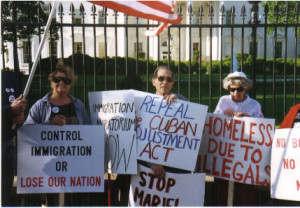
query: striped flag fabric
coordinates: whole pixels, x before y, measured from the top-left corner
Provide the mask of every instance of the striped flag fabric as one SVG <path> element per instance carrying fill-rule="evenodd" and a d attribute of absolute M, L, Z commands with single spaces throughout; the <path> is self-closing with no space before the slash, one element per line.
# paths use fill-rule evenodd
<path fill-rule="evenodd" d="M 162 1 L 164 0 L 156 1 L 134 1 L 136 0 L 128 1 L 122 1 L 89 1 L 92 3 L 120 12 L 122 12 L 128 15 L 158 21 L 163 23 L 159 27 L 152 31 L 147 31 L 146 35 L 151 35 L 149 36 L 157 35 L 163 31 L 163 29 L 173 24 L 179 24 L 182 19 L 178 14 L 174 14 L 174 1 Z"/>

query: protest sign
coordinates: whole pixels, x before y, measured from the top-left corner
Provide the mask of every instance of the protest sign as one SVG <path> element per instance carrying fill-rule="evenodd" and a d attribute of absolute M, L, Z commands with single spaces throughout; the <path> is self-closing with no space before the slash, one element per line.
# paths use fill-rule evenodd
<path fill-rule="evenodd" d="M 201 140 L 203 128 L 207 111 L 207 106 L 193 103 L 177 99 L 170 105 L 167 104 L 165 99 L 161 96 L 138 91 L 134 91 L 136 110 L 136 119 L 137 123 L 136 134 L 138 145 L 138 159 L 150 162 L 187 170 L 194 171 Z"/>
<path fill-rule="evenodd" d="M 153 175 L 153 171 L 150 169 L 140 165 L 138 168 L 139 170 L 138 175 L 131 177 L 131 181 L 129 199 L 129 206 L 154 206 L 158 207 L 173 206 L 203 206 L 204 202 L 205 184 L 205 174 L 179 174 L 171 173 L 167 172 L 165 178 L 158 178 Z"/>
<path fill-rule="evenodd" d="M 269 119 L 245 117 L 229 117 L 219 114 L 208 113 L 206 119 L 199 155 L 198 164 L 199 171 L 224 179 L 243 183 L 259 185 L 270 185 L 270 161 L 272 140 L 274 132 L 275 119 Z"/>
<path fill-rule="evenodd" d="M 106 172 L 110 173 L 125 174 L 136 174 L 137 172 L 136 144 L 135 125 L 134 118 L 135 120 L 135 115 L 134 94 L 129 90 L 120 90 L 118 91 L 90 92 L 89 97 L 90 112 L 92 124 L 98 124 L 103 125 L 106 133 L 105 142 L 106 151 L 105 160 Z"/>
<path fill-rule="evenodd" d="M 277 129 L 274 136 L 272 148 L 271 167 L 271 198 L 300 201 L 300 179 L 299 175 L 300 169 L 300 156 L 299 152 L 300 148 L 300 128 L 295 128 L 291 129 L 288 128 L 284 129 Z"/>
<path fill-rule="evenodd" d="M 101 126 L 81 125 L 66 125 L 62 127 L 50 125 L 26 125 L 18 129 L 18 160 L 17 166 L 18 170 L 17 187 L 17 193 L 44 193 L 67 192 L 104 192 L 104 131 Z"/>

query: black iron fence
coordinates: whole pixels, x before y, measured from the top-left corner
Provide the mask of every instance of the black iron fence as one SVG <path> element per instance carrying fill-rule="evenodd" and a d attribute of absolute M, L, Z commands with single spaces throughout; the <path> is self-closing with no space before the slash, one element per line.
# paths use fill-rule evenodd
<path fill-rule="evenodd" d="M 226 9 L 226 5 L 219 5 L 214 2 L 190 5 L 186 3 L 177 5 L 177 12 L 184 17 L 181 24 L 169 27 L 165 34 L 157 37 L 157 41 L 150 44 L 149 37 L 141 37 L 141 31 L 158 26 L 158 24 L 149 24 L 149 20 L 142 20 L 124 15 L 124 20 L 120 23 L 120 14 L 116 12 L 109 12 L 104 8 L 93 5 L 87 7 L 92 11 L 87 11 L 84 5 L 80 4 L 79 9 L 75 9 L 73 4 L 60 4 L 57 9 L 57 14 L 52 24 L 48 41 L 50 45 L 55 47 L 49 47 L 49 57 L 40 62 L 36 73 L 35 82 L 29 95 L 29 100 L 33 102 L 44 94 L 49 83 L 44 82 L 43 76 L 54 69 L 58 54 L 69 62 L 80 77 L 72 92 L 87 104 L 87 91 L 118 89 L 129 87 L 152 92 L 151 76 L 155 67 L 163 64 L 171 67 L 176 75 L 176 83 L 174 90 L 184 95 L 193 102 L 207 104 L 212 112 L 220 96 L 227 93 L 222 88 L 222 79 L 233 70 L 233 61 L 234 49 L 238 48 L 239 70 L 243 71 L 254 81 L 254 87 L 250 95 L 261 103 L 263 112 L 266 117 L 272 117 L 277 119 L 277 124 L 281 121 L 289 107 L 299 101 L 299 69 L 297 59 L 298 53 L 298 5 L 291 3 L 279 4 L 270 10 L 267 3 L 263 9 L 264 13 L 259 16 L 259 2 L 242 2 L 241 11 L 235 11 L 235 4 Z M 28 11 L 28 15 L 35 13 L 23 3 L 23 10 L 19 10 L 21 2 L 6 3 L 2 8 L 2 18 L 2 53 L 4 55 L 7 41 L 25 40 L 29 43 L 27 59 L 30 68 L 32 60 L 32 42 L 34 35 L 40 41 L 45 22 L 42 16 L 48 13 L 43 10 L 44 3 L 36 2 L 38 10 L 35 15 L 36 21 L 31 18 L 19 18 L 19 12 Z M 65 31 L 71 31 L 71 55 L 66 58 Z M 101 59 L 97 53 L 97 36 L 100 30 L 102 31 L 101 42 L 105 45 Z M 74 30 L 80 29 L 81 42 L 79 46 L 75 41 Z M 118 56 L 118 45 L 123 45 L 125 51 L 122 58 Z M 150 49 L 155 44 L 156 55 L 154 61 L 150 56 Z M 258 45 L 257 38 L 258 30 L 261 38 L 259 47 L 261 56 L 257 56 Z M 214 38 L 218 34 L 219 49 L 213 47 Z M 167 51 L 162 54 L 161 50 L 162 44 L 166 40 Z M 293 42 L 293 52 L 287 58 L 290 42 Z M 86 34 L 87 29 L 92 33 L 92 40 L 87 41 Z M 147 45 L 142 49 L 138 46 L 142 38 Z M 124 42 L 120 43 L 117 38 L 121 30 Z M 126 78 L 134 81 L 127 87 L 121 82 L 127 82 Z M 218 49 L 219 56 L 217 61 L 212 58 Z M 130 47 L 134 47 L 134 57 L 128 52 Z M 244 38 L 247 31 L 251 34 L 251 40 Z M 141 80 L 140 86 L 134 86 L 136 79 Z M 178 51 L 172 50 L 172 44 L 176 43 Z M 196 32 L 199 37 L 197 42 L 193 41 Z M 273 51 L 271 56 L 267 57 L 267 51 Z M 6 63 L 3 55 L 2 60 L 4 69 Z M 245 49 L 246 41 L 249 46 L 249 50 Z M 186 56 L 182 61 L 183 50 Z M 10 32 L 10 39 L 5 39 Z M 183 32 L 186 40 L 182 41 Z M 277 41 L 279 34 L 282 41 Z M 107 53 L 114 48 L 114 53 Z M 174 52 L 178 54 L 174 60 Z M 278 46 L 280 42 L 279 55 Z M 209 41 L 204 42 L 205 38 Z M 271 38 L 272 42 L 267 41 Z M 22 31 L 18 30 L 23 27 Z"/>
<path fill-rule="evenodd" d="M 182 94 L 187 97 L 190 101 L 208 105 L 209 111 L 213 111 L 220 97 L 227 93 L 222 87 L 222 81 L 227 74 L 233 71 L 234 65 L 233 56 L 237 48 L 238 70 L 245 72 L 254 83 L 250 96 L 258 100 L 262 106 L 265 117 L 276 119 L 276 125 L 280 123 L 290 107 L 299 102 L 300 92 L 300 82 L 299 73 L 300 67 L 298 41 L 299 31 L 299 13 L 298 4 L 293 2 L 279 2 L 274 6 L 274 1 L 263 6 L 258 2 L 239 2 L 231 3 L 229 7 L 213 1 L 209 2 L 193 2 L 191 6 L 187 1 L 176 4 L 176 12 L 184 18 L 180 25 L 172 25 L 161 35 L 156 38 L 142 36 L 141 32 L 160 25 L 151 21 L 122 15 L 88 3 L 82 3 L 76 8 L 73 3 L 66 4 L 62 2 L 58 5 L 56 18 L 52 22 L 48 40 L 49 48 L 49 56 L 40 60 L 29 95 L 29 107 L 38 99 L 51 90 L 46 76 L 54 70 L 58 58 L 62 58 L 71 65 L 78 76 L 77 82 L 72 89 L 72 94 L 83 101 L 88 109 L 87 93 L 91 91 L 98 91 L 131 88 L 150 92 L 154 92 L 151 81 L 153 70 L 160 65 L 167 65 L 174 71 L 176 83 L 172 91 Z M 29 3 L 19 2 L 2 2 L 1 22 L 2 28 L 2 57 L 3 69 L 8 68 L 7 61 L 8 53 L 13 53 L 14 70 L 18 72 L 21 59 L 25 59 L 30 70 L 33 61 L 32 52 L 32 44 L 35 36 L 40 43 L 47 16 L 46 5 L 42 2 L 30 2 L 36 4 L 36 9 L 32 9 Z M 20 73 L 21 86 L 24 87 L 28 76 Z M 27 40 L 28 46 L 23 45 L 21 49 L 18 43 Z M 18 58 L 17 50 L 23 50 L 23 56 Z M 12 44 L 13 51 L 7 51 L 8 43 Z M 121 45 L 124 49 L 122 54 L 117 54 Z M 71 39 L 71 45 L 67 45 L 65 38 Z M 68 47 L 72 49 L 70 54 L 66 53 Z M 76 41 L 79 35 L 81 40 L 80 44 Z M 89 34 L 92 39 L 87 39 L 87 30 Z M 240 5 L 237 12 L 235 4 Z M 245 38 L 246 34 L 251 34 L 249 38 Z M 134 48 L 134 53 L 130 52 L 130 48 Z M 118 38 L 121 33 L 122 43 Z M 140 47 L 141 40 L 145 47 Z M 219 44 L 216 49 L 216 39 Z M 99 47 L 99 40 L 103 45 Z"/>

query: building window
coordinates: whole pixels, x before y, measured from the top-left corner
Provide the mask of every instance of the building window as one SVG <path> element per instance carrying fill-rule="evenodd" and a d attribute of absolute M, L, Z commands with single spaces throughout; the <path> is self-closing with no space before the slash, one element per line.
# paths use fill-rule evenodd
<path fill-rule="evenodd" d="M 253 54 L 253 49 L 252 42 L 249 42 L 249 54 L 253 55 L 251 54 Z M 257 41 L 256 43 L 256 54 L 254 55 L 257 55 L 258 47 Z"/>
<path fill-rule="evenodd" d="M 104 14 L 105 16 L 104 11 L 98 11 L 98 23 L 100 24 L 104 24 L 105 23 L 104 16 Z"/>
<path fill-rule="evenodd" d="M 275 58 L 281 58 L 282 56 L 282 42 L 276 42 L 275 54 Z"/>
<path fill-rule="evenodd" d="M 163 47 L 167 47 L 168 45 L 168 40 L 164 41 L 161 43 L 162 48 Z M 173 40 L 174 39 L 170 38 L 170 46 L 172 46 Z"/>
<path fill-rule="evenodd" d="M 50 42 L 49 43 L 49 55 L 56 57 L 57 57 L 57 41 L 54 41 Z M 50 44 L 52 43 L 52 45 Z"/>
<path fill-rule="evenodd" d="M 193 51 L 198 51 L 199 49 L 199 43 L 193 43 Z"/>
<path fill-rule="evenodd" d="M 192 19 L 193 24 L 199 24 L 199 16 L 196 12 L 193 17 L 193 21 Z"/>
<path fill-rule="evenodd" d="M 142 42 L 139 42 L 138 47 L 138 51 L 140 52 L 142 52 L 143 51 L 143 47 L 141 46 L 143 46 Z M 136 52 L 137 50 L 136 43 L 134 43 L 134 52 Z"/>
<path fill-rule="evenodd" d="M 82 50 L 82 42 L 74 42 L 74 53 L 77 54 L 82 54 L 83 53 Z"/>
<path fill-rule="evenodd" d="M 23 41 L 23 63 L 29 63 L 29 45 L 28 41 Z"/>
<path fill-rule="evenodd" d="M 163 41 L 165 42 L 162 42 L 161 46 L 163 47 L 167 47 L 168 43 L 167 45 L 167 41 Z"/>
<path fill-rule="evenodd" d="M 80 10 L 79 9 L 75 9 L 74 13 L 74 17 L 73 22 L 75 24 L 81 24 L 82 23 L 82 19 L 80 14 Z"/>
<path fill-rule="evenodd" d="M 162 54 L 162 59 L 168 59 L 168 52 L 167 51 L 163 51 Z M 171 51 L 170 53 L 170 60 L 171 58 Z"/>
<path fill-rule="evenodd" d="M 101 57 L 105 56 L 105 46 L 104 42 L 100 42 L 99 45 L 99 57 Z"/>

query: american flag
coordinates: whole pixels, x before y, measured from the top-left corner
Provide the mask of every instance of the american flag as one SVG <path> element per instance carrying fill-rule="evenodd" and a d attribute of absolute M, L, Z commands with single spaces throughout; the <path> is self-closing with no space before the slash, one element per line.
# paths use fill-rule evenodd
<path fill-rule="evenodd" d="M 178 14 L 174 14 L 174 1 L 135 1 L 91 1 L 90 2 L 110 9 L 121 12 L 125 13 L 125 14 L 142 18 L 158 21 L 163 23 L 159 27 L 152 31 L 147 31 L 146 34 L 151 36 L 160 34 L 163 30 L 165 28 L 172 24 L 179 24 L 182 19 Z"/>

